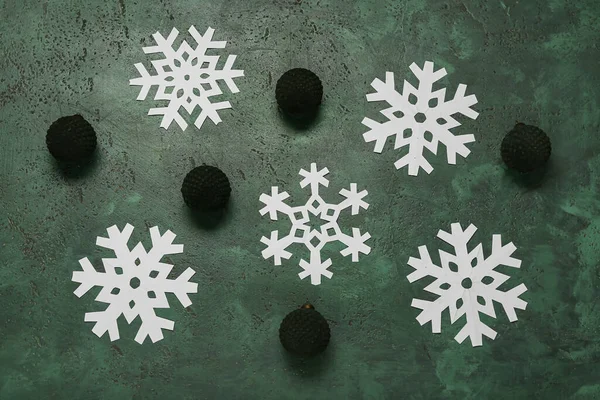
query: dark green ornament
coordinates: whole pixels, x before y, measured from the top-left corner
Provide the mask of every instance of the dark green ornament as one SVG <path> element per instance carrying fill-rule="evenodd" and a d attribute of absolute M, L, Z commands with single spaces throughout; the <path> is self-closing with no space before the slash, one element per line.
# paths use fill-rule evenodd
<path fill-rule="evenodd" d="M 276 85 L 276 100 L 281 111 L 287 116 L 297 119 L 307 119 L 315 116 L 322 101 L 323 93 L 323 87 L 321 81 L 317 75 L 311 71 L 303 68 L 294 68 L 286 72 L 281 76 Z"/>
<path fill-rule="evenodd" d="M 501 144 L 501 155 L 503 160 L 508 167 L 522 173 L 526 173 L 531 172 L 540 168 L 546 164 L 551 154 L 551 143 L 549 138 L 546 133 L 539 128 L 534 126 L 521 123 L 517 123 L 513 129 L 506 135 Z"/>
<path fill-rule="evenodd" d="M 314 356 L 324 351 L 328 345 L 330 340 L 330 331 L 329 326 L 326 320 L 312 305 L 307 303 L 300 308 L 289 313 L 283 320 L 280 326 L 279 335 L 281 343 L 286 350 L 296 355 L 303 356 Z"/>
<path fill-rule="evenodd" d="M 46 136 L 46 144 L 49 151 L 56 160 L 66 163 L 77 163 L 89 160 L 97 147 L 97 139 L 96 134 L 92 126 L 80 115 L 74 115 L 60 118 L 51 124 Z"/>
<path fill-rule="evenodd" d="M 224 172 L 216 167 L 206 165 L 202 165 L 191 170 L 184 179 L 181 190 L 185 203 L 191 208 L 195 210 L 206 211 L 211 211 L 223 209 L 229 201 L 231 190 L 230 182 Z"/>

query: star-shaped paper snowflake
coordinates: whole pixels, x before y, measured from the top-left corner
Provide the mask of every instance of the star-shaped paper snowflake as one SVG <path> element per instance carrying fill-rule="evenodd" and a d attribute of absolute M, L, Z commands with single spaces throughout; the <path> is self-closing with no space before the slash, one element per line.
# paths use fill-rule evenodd
<path fill-rule="evenodd" d="M 136 100 L 144 100 L 153 86 L 157 86 L 155 100 L 163 100 L 168 101 L 168 105 L 164 107 L 150 108 L 148 115 L 163 115 L 161 127 L 167 129 L 174 120 L 184 131 L 188 125 L 179 112 L 182 107 L 190 116 L 198 106 L 201 111 L 194 124 L 199 130 L 207 117 L 216 124 L 222 122 L 217 110 L 232 108 L 229 100 L 212 104 L 209 98 L 223 94 L 219 86 L 219 81 L 223 81 L 232 93 L 240 92 L 233 79 L 245 75 L 242 70 L 232 69 L 236 56 L 229 55 L 222 69 L 216 69 L 220 56 L 205 55 L 207 50 L 225 48 L 227 41 L 211 41 L 215 30 L 209 27 L 204 35 L 200 35 L 194 26 L 190 26 L 189 32 L 198 45 L 194 49 L 184 40 L 177 50 L 172 47 L 179 33 L 175 27 L 166 39 L 158 32 L 152 35 L 157 45 L 142 48 L 146 54 L 163 53 L 165 58 L 152 61 L 152 66 L 156 71 L 156 75 L 151 75 L 141 63 L 134 64 L 142 77 L 130 79 L 130 85 L 143 86 Z"/>
<path fill-rule="evenodd" d="M 271 187 L 271 195 L 261 194 L 260 201 L 266 205 L 259 211 L 261 215 L 269 214 L 271 220 L 277 220 L 279 212 L 287 215 L 292 225 L 288 235 L 280 238 L 277 230 L 272 231 L 270 238 L 262 237 L 261 242 L 268 246 L 262 253 L 263 258 L 267 259 L 273 256 L 275 265 L 281 265 L 281 260 L 290 258 L 292 254 L 286 249 L 294 243 L 304 244 L 310 253 L 310 261 L 300 260 L 300 266 L 304 271 L 298 274 L 302 280 L 310 275 L 312 285 L 319 285 L 321 281 L 321 275 L 331 279 L 333 273 L 327 269 L 333 264 L 330 258 L 322 262 L 321 251 L 327 243 L 338 241 L 348 246 L 339 253 L 345 256 L 352 255 L 352 262 L 358 262 L 359 253 L 370 254 L 370 247 L 364 243 L 371 237 L 369 233 L 361 234 L 359 228 L 352 228 L 352 235 L 348 235 L 342 232 L 337 222 L 340 212 L 349 207 L 353 216 L 357 214 L 361 208 L 366 210 L 369 206 L 363 199 L 369 194 L 366 190 L 358 191 L 355 183 L 350 184 L 350 189 L 342 189 L 339 193 L 346 199 L 338 204 L 327 203 L 319 194 L 319 186 L 328 187 L 329 182 L 325 177 L 330 171 L 326 168 L 318 170 L 316 164 L 312 162 L 310 171 L 301 169 L 299 174 L 305 178 L 299 183 L 302 188 L 310 185 L 311 195 L 305 205 L 293 207 L 288 205 L 284 202 L 290 195 L 286 192 L 279 193 L 278 187 Z M 319 229 L 314 229 L 309 225 L 311 215 L 320 219 L 320 225 Z"/>
<path fill-rule="evenodd" d="M 73 272 L 72 281 L 81 283 L 74 292 L 77 297 L 83 297 L 94 285 L 103 287 L 95 300 L 109 305 L 104 311 L 85 313 L 85 322 L 95 322 L 93 332 L 100 338 L 108 331 L 111 342 L 120 338 L 117 319 L 123 315 L 129 324 L 139 316 L 143 322 L 135 338 L 136 342 L 142 344 L 148 335 L 153 342 L 163 339 L 162 329 L 173 330 L 174 322 L 156 315 L 155 309 L 169 308 L 166 293 L 173 293 L 184 307 L 189 307 L 192 303 L 187 294 L 197 293 L 197 283 L 189 282 L 195 271 L 189 267 L 175 279 L 168 278 L 173 266 L 160 261 L 164 255 L 183 253 L 183 245 L 171 244 L 176 237 L 170 230 L 160 235 L 158 227 L 149 228 L 153 247 L 148 253 L 140 242 L 130 251 L 128 247 L 128 242 L 134 228 L 128 223 L 121 232 L 115 224 L 107 229 L 108 237 L 98 237 L 96 241 L 97 246 L 113 250 L 116 258 L 102 258 L 105 272 L 97 272 L 87 258 L 82 258 L 79 262 L 83 270 Z"/>
<path fill-rule="evenodd" d="M 362 135 L 366 142 L 375 142 L 374 152 L 381 153 L 389 137 L 395 136 L 394 150 L 408 147 L 408 153 L 395 162 L 395 167 L 399 169 L 408 166 L 409 175 L 417 176 L 420 169 L 424 169 L 428 174 L 434 170 L 423 154 L 425 149 L 436 155 L 439 143 L 445 144 L 448 164 L 456 164 L 456 154 L 465 157 L 471 152 L 465 145 L 476 140 L 472 134 L 456 135 L 451 132 L 452 129 L 461 125 L 452 115 L 461 114 L 475 120 L 479 114 L 470 107 L 477 103 L 476 95 L 465 96 L 466 88 L 463 84 L 459 85 L 454 98 L 449 101 L 445 101 L 446 89 L 433 90 L 433 84 L 446 75 L 446 69 L 433 70 L 433 62 L 425 62 L 424 68 L 420 69 L 415 62 L 409 67 L 419 81 L 418 89 L 405 80 L 402 94 L 396 91 L 393 72 L 387 72 L 385 82 L 378 79 L 374 80 L 371 85 L 376 92 L 367 95 L 368 102 L 385 101 L 391 106 L 380 111 L 389 121 L 381 123 L 366 117 L 361 122 L 371 130 Z"/>
<path fill-rule="evenodd" d="M 527 290 L 525 285 L 521 284 L 507 291 L 497 289 L 511 277 L 495 270 L 501 265 L 520 269 L 521 261 L 511 256 L 516 249 L 512 242 L 505 245 L 501 245 L 501 235 L 492 235 L 492 251 L 490 257 L 484 258 L 482 245 L 478 244 L 472 251 L 467 246 L 477 229 L 473 224 L 463 231 L 460 223 L 452 223 L 451 232 L 439 231 L 437 237 L 454 247 L 454 254 L 439 250 L 441 266 L 434 264 L 426 246 L 419 246 L 419 258 L 409 257 L 408 264 L 415 270 L 406 277 L 411 283 L 429 276 L 436 279 L 423 290 L 440 297 L 433 301 L 413 299 L 411 306 L 422 310 L 416 320 L 422 325 L 431 322 L 433 333 L 441 333 L 441 317 L 444 310 L 449 309 L 451 324 L 465 316 L 467 322 L 454 339 L 461 344 L 468 336 L 473 346 L 482 346 L 483 335 L 495 340 L 496 332 L 480 320 L 480 313 L 496 318 L 493 302 L 500 302 L 510 322 L 517 321 L 516 309 L 525 310 L 527 303 L 518 297 Z"/>

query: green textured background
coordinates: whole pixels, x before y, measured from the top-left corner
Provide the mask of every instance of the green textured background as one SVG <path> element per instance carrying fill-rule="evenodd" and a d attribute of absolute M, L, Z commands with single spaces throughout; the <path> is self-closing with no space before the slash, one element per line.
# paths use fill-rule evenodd
<path fill-rule="evenodd" d="M 598 48 L 600 5 L 597 0 L 461 1 L 390 0 L 80 1 L 0 0 L 0 399 L 524 399 L 600 399 L 599 198 L 600 52 Z M 474 223 L 479 229 L 474 239 L 489 250 L 494 232 L 515 243 L 522 266 L 508 284 L 524 282 L 530 290 L 522 297 L 530 304 L 511 325 L 499 306 L 497 320 L 488 320 L 499 336 L 478 348 L 453 341 L 462 323 L 451 326 L 445 314 L 441 334 L 433 335 L 429 324 L 420 328 L 410 299 L 421 296 L 424 281 L 409 285 L 407 260 L 425 243 L 433 250 L 441 243 L 434 236 L 453 222 Z M 84 312 L 103 309 L 94 299 L 96 290 L 77 300 L 70 277 L 80 258 L 88 256 L 95 265 L 111 253 L 95 246 L 95 237 L 105 235 L 108 225 L 135 225 L 132 241 L 150 246 L 146 226 L 173 230 L 186 253 L 169 257 L 178 273 L 194 267 L 199 289 L 187 311 L 175 300 L 160 315 L 174 319 L 176 328 L 157 344 L 133 342 L 139 319 L 131 326 L 121 323 L 121 340 L 98 339 L 83 320 Z M 375 117 L 382 104 L 365 102 L 370 82 L 389 70 L 414 82 L 408 66 L 430 60 L 448 70 L 442 82 L 452 95 L 460 82 L 478 97 L 479 119 L 464 122 L 455 132 L 476 134 L 471 155 L 454 166 L 445 165 L 445 151 L 429 156 L 436 170 L 413 178 L 392 166 L 398 154 L 389 148 L 379 156 L 361 139 L 363 116 Z M 175 26 L 184 34 L 192 23 L 202 32 L 209 26 L 216 29 L 215 39 L 229 41 L 223 54 L 238 54 L 236 66 L 246 72 L 237 82 L 241 93 L 223 95 L 234 107 L 221 113 L 223 124 L 161 130 L 159 118 L 145 115 L 154 101 L 134 101 L 140 88 L 127 85 L 137 74 L 133 64 L 150 60 L 141 51 L 156 30 L 166 35 Z M 297 262 L 308 254 L 300 246 L 280 268 L 261 258 L 259 238 L 281 224 L 260 217 L 258 196 L 276 184 L 289 192 L 296 205 L 307 198 L 296 173 L 313 162 L 330 168 L 330 184 L 323 197 L 335 203 L 339 189 L 354 181 L 369 191 L 370 208 L 359 215 L 342 217 L 343 227 L 355 226 L 371 233 L 372 252 L 355 264 L 339 255 L 340 246 L 331 245 L 325 253 L 332 258 L 334 277 L 317 287 L 297 278 Z M 80 113 L 93 124 L 99 136 L 98 163 L 80 177 L 63 177 L 46 150 L 44 139 L 47 128 L 57 117 Z M 308 132 L 298 133 L 280 120 L 274 101 L 275 81 L 286 69 L 299 66 L 312 68 L 324 81 L 325 95 L 321 121 Z M 526 185 L 507 174 L 498 156 L 501 139 L 517 120 L 541 126 L 553 140 L 552 164 L 542 184 Z M 232 204 L 224 221 L 211 230 L 194 223 L 184 205 L 178 188 L 189 169 L 204 162 L 222 168 L 233 182 Z M 278 343 L 277 330 L 283 316 L 309 299 L 329 319 L 333 341 L 324 356 L 304 364 L 287 358 Z"/>

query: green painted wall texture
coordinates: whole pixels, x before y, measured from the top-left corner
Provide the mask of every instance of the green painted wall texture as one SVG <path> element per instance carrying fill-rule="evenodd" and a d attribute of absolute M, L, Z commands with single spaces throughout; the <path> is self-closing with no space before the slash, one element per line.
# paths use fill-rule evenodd
<path fill-rule="evenodd" d="M 600 306 L 599 299 L 600 169 L 600 52 L 599 47 L 600 5 L 597 1 L 369 0 L 137 0 L 0 0 L 0 399 L 415 399 L 558 399 L 583 400 L 600 399 Z M 486 319 L 499 335 L 478 348 L 452 339 L 462 325 L 444 316 L 441 334 L 432 335 L 430 325 L 420 327 L 410 300 L 421 295 L 425 282 L 409 283 L 407 261 L 422 243 L 437 249 L 436 233 L 456 222 L 479 227 L 475 239 L 489 251 L 492 233 L 514 243 L 523 268 L 511 271 L 510 284 L 526 283 L 528 308 L 511 324 L 497 305 L 498 320 Z M 200 290 L 187 310 L 171 298 L 172 308 L 159 314 L 175 320 L 175 330 L 157 344 L 133 342 L 140 321 L 121 325 L 121 340 L 95 337 L 83 313 L 103 309 L 94 299 L 97 290 L 77 300 L 71 275 L 86 255 L 96 265 L 111 253 L 94 245 L 109 225 L 130 223 L 136 227 L 131 242 L 141 241 L 149 248 L 148 226 L 173 230 L 186 252 L 169 257 L 177 274 L 192 266 Z M 452 94 L 460 82 L 478 97 L 478 120 L 463 119 L 457 133 L 474 133 L 471 156 L 446 166 L 444 149 L 433 160 L 434 172 L 413 177 L 392 167 L 398 153 L 388 149 L 378 156 L 361 138 L 363 116 L 375 117 L 381 104 L 365 102 L 371 80 L 391 71 L 414 82 L 408 65 L 429 60 L 449 71 L 442 82 Z M 229 41 L 222 54 L 238 54 L 236 65 L 246 76 L 236 81 L 241 93 L 221 96 L 234 106 L 222 112 L 223 124 L 206 123 L 202 130 L 159 129 L 160 118 L 145 115 L 154 101 L 135 101 L 139 89 L 128 84 L 137 74 L 133 64 L 150 60 L 142 51 L 156 31 L 166 34 L 174 27 L 184 34 L 192 23 L 202 32 L 209 26 L 216 29 L 215 39 Z M 275 184 L 288 191 L 297 205 L 307 198 L 296 175 L 313 161 L 330 168 L 330 187 L 323 191 L 325 199 L 337 201 L 339 189 L 354 181 L 369 191 L 370 208 L 358 216 L 343 216 L 342 223 L 371 233 L 372 253 L 355 263 L 339 255 L 340 246 L 332 245 L 323 253 L 333 259 L 333 278 L 316 287 L 297 278 L 299 259 L 308 255 L 300 246 L 282 267 L 262 258 L 260 238 L 278 225 L 259 215 L 259 195 Z M 298 133 L 279 118 L 273 95 L 277 78 L 291 67 L 308 67 L 323 79 L 325 96 L 320 119 L 312 129 Z M 61 174 L 45 147 L 45 131 L 57 117 L 81 113 L 95 127 L 100 141 L 94 166 L 73 177 Z M 233 188 L 231 205 L 225 219 L 214 228 L 194 223 L 181 198 L 180 186 L 185 173 L 202 162 L 218 166 L 229 175 Z M 536 125 L 548 132 L 554 146 L 550 167 L 541 181 L 530 182 L 507 173 L 499 157 L 500 141 L 517 120 Z M 333 339 L 325 354 L 307 363 L 288 358 L 276 336 L 283 316 L 308 300 L 329 320 Z"/>

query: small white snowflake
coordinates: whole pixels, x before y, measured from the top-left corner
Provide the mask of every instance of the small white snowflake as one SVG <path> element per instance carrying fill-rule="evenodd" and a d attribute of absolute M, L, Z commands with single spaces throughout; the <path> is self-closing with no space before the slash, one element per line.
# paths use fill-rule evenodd
<path fill-rule="evenodd" d="M 163 339 L 162 329 L 174 330 L 174 322 L 156 315 L 154 309 L 169 308 L 166 293 L 174 293 L 184 308 L 193 304 L 187 294 L 197 293 L 197 283 L 189 282 L 195 271 L 189 267 L 175 279 L 167 278 L 174 266 L 160 261 L 164 255 L 183 253 L 183 245 L 172 244 L 176 235 L 167 230 L 161 237 L 158 227 L 149 228 L 153 248 L 147 253 L 142 243 L 138 243 L 131 251 L 128 247 L 128 242 L 134 228 L 128 223 L 121 232 L 115 224 L 107 229 L 108 237 L 97 237 L 96 245 L 113 251 L 116 257 L 101 259 L 106 272 L 97 272 L 86 256 L 78 261 L 84 271 L 73 271 L 72 281 L 81 283 L 74 292 L 77 297 L 81 297 L 95 286 L 103 287 L 95 300 L 110 305 L 103 311 L 86 313 L 84 321 L 96 323 L 92 331 L 100 338 L 108 331 L 111 342 L 120 338 L 117 320 L 122 314 L 129 324 L 139 316 L 142 322 L 135 339 L 141 345 L 148 335 L 153 343 Z"/>
<path fill-rule="evenodd" d="M 292 225 L 289 234 L 280 239 L 278 230 L 272 231 L 270 238 L 262 237 L 260 241 L 268 247 L 262 251 L 262 256 L 266 259 L 273 257 L 275 265 L 281 265 L 281 260 L 290 258 L 292 254 L 286 250 L 293 243 L 303 243 L 310 252 L 310 259 L 307 263 L 303 258 L 299 264 L 304 271 L 298 274 L 302 280 L 310 275 L 312 285 L 319 285 L 321 281 L 321 275 L 331 279 L 333 273 L 327 269 L 333 264 L 330 258 L 322 262 L 321 251 L 327 243 L 338 241 L 348 246 L 340 252 L 344 256 L 352 255 L 352 262 L 359 262 L 359 253 L 370 254 L 370 247 L 364 243 L 371 237 L 369 233 L 361 234 L 358 228 L 352 228 L 352 236 L 348 235 L 342 232 L 337 222 L 340 212 L 347 208 L 351 208 L 352 215 L 358 214 L 361 208 L 366 210 L 369 206 L 363 199 L 369 193 L 365 190 L 358 192 L 356 183 L 350 184 L 350 190 L 342 189 L 339 193 L 346 199 L 338 204 L 326 203 L 319 193 L 319 186 L 328 187 L 329 182 L 325 177 L 330 171 L 326 168 L 318 170 L 316 164 L 312 163 L 309 171 L 302 169 L 298 173 L 305 178 L 299 183 L 302 188 L 310 185 L 311 195 L 305 205 L 293 207 L 284 202 L 290 195 L 286 192 L 279 193 L 279 189 L 275 186 L 271 188 L 271 195 L 261 194 L 260 201 L 266 205 L 259 211 L 261 215 L 269 214 L 271 220 L 277 220 L 279 212 L 287 215 Z M 310 225 L 310 215 L 320 218 L 320 229 L 312 229 Z"/>
<path fill-rule="evenodd" d="M 146 54 L 163 53 L 166 58 L 157 60 L 151 62 L 157 74 L 152 76 L 140 62 L 134 65 L 142 76 L 130 80 L 130 85 L 143 86 L 136 100 L 144 100 L 153 86 L 157 86 L 155 100 L 165 100 L 169 102 L 166 107 L 150 108 L 148 115 L 163 115 L 161 127 L 167 130 L 174 120 L 184 131 L 188 125 L 180 113 L 181 107 L 191 115 L 196 107 L 201 107 L 201 112 L 195 121 L 195 126 L 200 129 L 207 117 L 217 124 L 222 121 L 217 111 L 232 107 L 229 101 L 211 103 L 210 97 L 217 96 L 223 93 L 219 86 L 218 81 L 223 81 L 232 93 L 240 92 L 233 80 L 244 75 L 244 71 L 232 69 L 236 56 L 229 54 L 222 70 L 217 70 L 217 64 L 220 57 L 205 54 L 208 49 L 216 49 L 225 48 L 227 41 L 211 41 L 215 30 L 209 27 L 203 35 L 199 34 L 195 27 L 191 25 L 189 32 L 198 45 L 194 49 L 184 40 L 177 50 L 172 47 L 179 33 L 175 27 L 166 39 L 158 32 L 152 35 L 157 45 L 142 48 Z"/>
<path fill-rule="evenodd" d="M 470 108 L 478 102 L 475 95 L 465 96 L 466 86 L 460 83 L 453 100 L 445 101 L 446 88 L 433 91 L 433 84 L 448 74 L 444 68 L 434 71 L 434 63 L 427 61 L 422 70 L 414 63 L 409 67 L 419 81 L 418 90 L 405 80 L 402 95 L 396 91 L 393 72 L 386 72 L 386 82 L 376 79 L 370 84 L 377 92 L 367 94 L 367 101 L 385 101 L 391 106 L 380 111 L 389 121 L 381 123 L 366 117 L 361 123 L 371 129 L 362 135 L 366 142 L 375 142 L 374 152 L 381 153 L 389 137 L 395 136 L 394 150 L 408 146 L 408 153 L 395 162 L 395 167 L 399 169 L 408 166 L 409 175 L 416 176 L 421 168 L 429 174 L 434 170 L 423 154 L 425 148 L 437 155 L 438 144 L 442 143 L 447 148 L 447 160 L 449 164 L 456 164 L 456 154 L 465 157 L 471 152 L 465 145 L 475 141 L 473 134 L 455 135 L 449 130 L 462 125 L 452 117 L 459 113 L 476 120 L 478 113 Z"/>
<path fill-rule="evenodd" d="M 441 267 L 434 264 L 426 246 L 418 247 L 420 258 L 409 257 L 408 264 L 416 270 L 407 276 L 410 283 L 428 276 L 436 278 L 434 282 L 425 287 L 425 291 L 440 296 L 434 301 L 413 299 L 411 306 L 422 310 L 417 319 L 421 326 L 431 321 L 433 333 L 441 333 L 441 315 L 448 307 L 452 324 L 463 316 L 466 316 L 466 324 L 455 337 L 456 342 L 462 343 L 469 336 L 473 347 L 482 345 L 483 336 L 495 340 L 496 332 L 480 320 L 480 313 L 496 318 L 493 301 L 501 304 L 510 322 L 517 321 L 516 309 L 525 310 L 527 303 L 518 297 L 528 289 L 523 283 L 505 292 L 497 289 L 511 277 L 494 270 L 502 265 L 520 269 L 521 261 L 511 256 L 516 249 L 512 242 L 502 246 L 501 235 L 492 235 L 492 254 L 486 259 L 483 254 L 482 245 L 478 244 L 473 250 L 469 252 L 467 245 L 477 229 L 472 223 L 464 232 L 459 223 L 452 223 L 451 232 L 439 231 L 436 237 L 453 246 L 455 255 L 439 250 Z"/>

